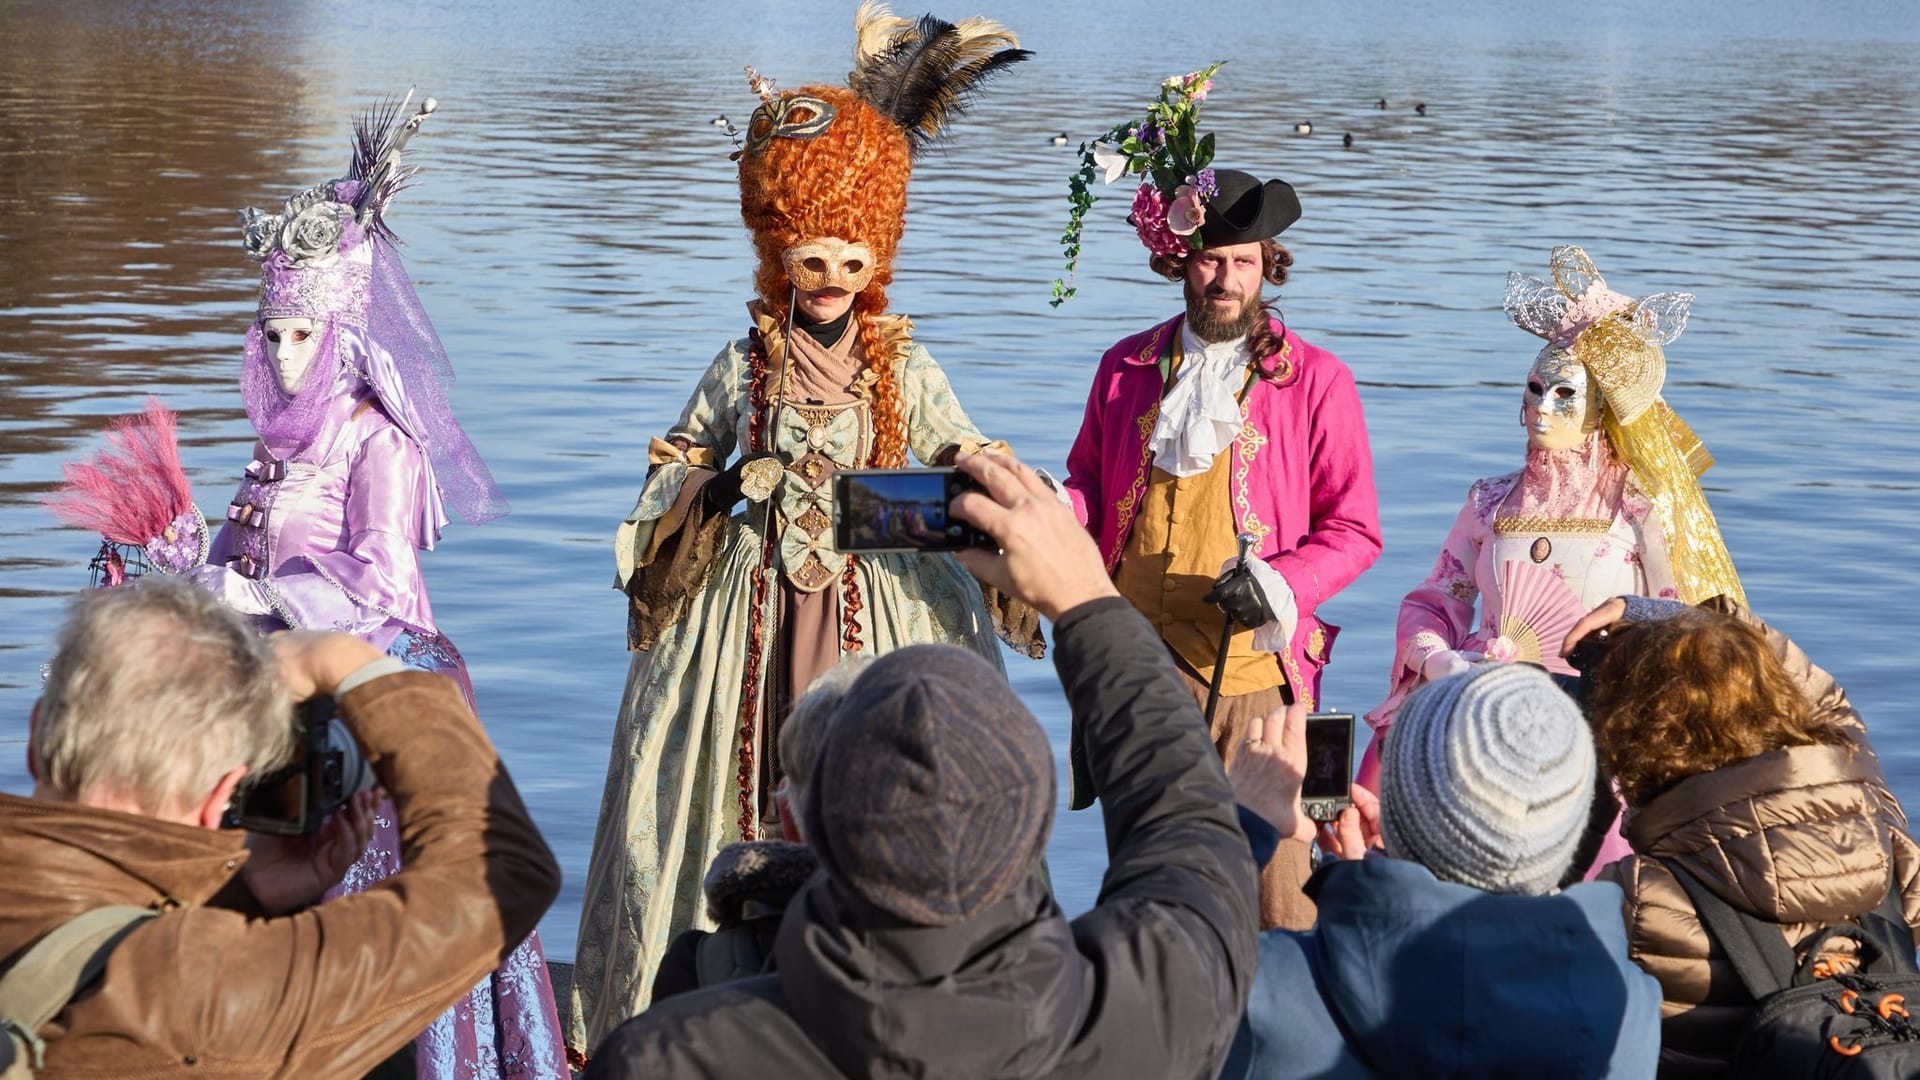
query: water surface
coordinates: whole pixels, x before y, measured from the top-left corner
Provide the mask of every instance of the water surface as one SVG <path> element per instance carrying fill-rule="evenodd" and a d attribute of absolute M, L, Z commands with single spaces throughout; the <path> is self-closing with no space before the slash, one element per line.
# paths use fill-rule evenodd
<path fill-rule="evenodd" d="M 1095 360 L 1111 342 L 1174 313 L 1178 290 L 1148 275 L 1118 191 L 1091 216 L 1077 301 L 1049 309 L 1071 152 L 1048 143 L 1061 130 L 1076 141 L 1137 111 L 1161 78 L 1228 57 L 1205 123 L 1221 132 L 1222 162 L 1294 182 L 1306 215 L 1285 237 L 1299 260 L 1282 305 L 1292 327 L 1343 357 L 1359 379 L 1376 461 L 1387 552 L 1324 612 L 1345 627 L 1325 688 L 1328 702 L 1361 711 L 1383 696 L 1398 599 L 1424 575 L 1470 481 L 1519 464 L 1518 387 L 1537 344 L 1499 313 L 1506 271 L 1542 272 L 1551 245 L 1581 242 L 1622 292 L 1686 289 L 1698 295 L 1688 332 L 1669 349 L 1668 397 L 1720 459 L 1705 483 L 1753 602 L 1837 674 L 1867 717 L 1900 795 L 1920 793 L 1908 659 L 1920 634 L 1916 357 L 1920 219 L 1920 23 L 1905 0 L 1805 5 L 1769 0 L 1703 15 L 1675 4 L 1217 3 L 1191 8 L 1121 0 L 1095 5 L 1001 5 L 1037 57 L 990 91 L 944 147 L 920 161 L 894 295 L 983 428 L 1057 471 L 1076 427 Z M 111 417 L 156 392 L 181 413 L 182 446 L 203 510 L 227 500 L 251 440 L 234 385 L 256 274 L 238 250 L 234 208 L 272 202 L 343 169 L 348 115 L 415 82 L 443 104 L 414 145 L 421 180 L 392 210 L 413 277 L 460 373 L 454 404 L 515 505 L 512 516 L 480 528 L 453 526 L 427 564 L 437 615 L 471 662 L 481 712 L 566 869 L 566 890 L 543 925 L 550 955 L 568 958 L 626 655 L 609 541 L 643 479 L 646 440 L 671 423 L 713 352 L 744 329 L 752 260 L 716 115 L 752 109 L 740 68 L 750 62 L 790 86 L 845 76 L 852 3 L 558 4 L 388 2 L 380 5 L 13 2 L 0 10 L 0 788 L 23 792 L 25 723 L 64 598 L 81 582 L 94 541 L 53 524 L 36 502 Z M 1097 817 L 1061 812 L 1049 860 L 1069 910 L 1091 903 L 1105 859 Z M 1063 746 L 1065 706 L 1048 664 L 1008 658 L 1015 685 Z"/>

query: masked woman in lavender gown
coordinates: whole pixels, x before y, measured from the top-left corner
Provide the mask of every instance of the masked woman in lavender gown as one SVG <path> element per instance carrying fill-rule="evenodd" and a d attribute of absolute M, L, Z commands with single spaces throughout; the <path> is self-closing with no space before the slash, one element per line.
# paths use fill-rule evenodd
<path fill-rule="evenodd" d="M 656 968 L 671 938 L 690 927 L 710 927 L 700 882 L 721 846 L 774 831 L 774 730 L 798 691 L 849 652 L 876 654 L 917 643 L 946 642 L 972 647 L 999 668 L 998 627 L 1022 641 L 1020 612 L 984 600 L 981 588 L 949 554 L 845 553 L 835 549 L 831 493 L 837 470 L 944 463 L 988 445 L 903 315 L 888 313 L 886 291 L 903 228 L 912 155 L 940 132 L 976 83 L 1026 56 L 1007 29 L 984 19 L 909 21 L 868 3 L 857 18 L 860 45 L 848 86 L 807 86 L 784 93 L 752 74 L 760 99 L 738 156 L 741 211 L 760 257 L 746 335 L 723 348 L 700 380 L 678 423 L 650 445 L 648 477 L 615 542 L 618 579 L 630 599 L 629 644 L 635 651 L 614 739 L 583 903 L 568 1046 L 582 1053 L 647 1004 Z"/>
<path fill-rule="evenodd" d="M 241 382 L 246 408 L 259 439 L 197 581 L 267 628 L 325 629 L 356 633 L 411 666 L 454 678 L 472 704 L 471 682 L 460 654 L 436 626 L 418 555 L 434 547 L 451 508 L 475 524 L 506 513 L 506 503 L 482 459 L 453 416 L 446 395 L 452 369 L 398 256 L 384 216 L 390 201 L 414 171 L 400 163 L 400 149 L 436 105 L 431 98 L 401 123 L 406 103 L 380 110 L 358 125 L 350 173 L 287 199 L 280 213 L 243 210 L 245 250 L 263 266 L 258 316 L 247 334 Z M 414 1047 L 419 1076 L 438 1078 L 508 1076 L 567 1077 L 563 1045 L 538 935 L 520 945 L 497 971 L 420 1036 Z M 400 837 L 391 804 L 382 802 L 370 846 L 332 894 L 361 891 L 400 869 Z"/>
<path fill-rule="evenodd" d="M 1405 597 L 1400 610 L 1389 697 L 1366 716 L 1377 735 L 1362 764 L 1359 782 L 1372 789 L 1377 782 L 1377 749 L 1405 697 L 1424 683 L 1484 662 L 1529 661 L 1569 679 L 1577 673 L 1558 653 L 1565 634 L 1586 611 L 1617 595 L 1676 597 L 1695 604 L 1723 594 L 1744 605 L 1744 592 L 1696 477 L 1712 463 L 1701 442 L 1660 396 L 1667 367 L 1662 347 L 1680 336 L 1693 298 L 1687 293 L 1659 293 L 1637 301 L 1609 289 L 1584 250 L 1568 246 L 1553 249 L 1550 280 L 1510 274 L 1505 309 L 1517 326 L 1547 340 L 1527 374 L 1520 416 L 1528 441 L 1523 469 L 1474 482 L 1427 579 Z M 1594 829 L 1577 868 L 1588 871 L 1628 851 L 1617 832 Z M 1618 811 L 1596 804 L 1596 824 Z"/>

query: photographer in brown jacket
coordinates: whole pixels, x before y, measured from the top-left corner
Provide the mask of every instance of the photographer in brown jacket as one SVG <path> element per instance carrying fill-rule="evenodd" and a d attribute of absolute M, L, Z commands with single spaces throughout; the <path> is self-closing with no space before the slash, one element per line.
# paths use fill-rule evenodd
<path fill-rule="evenodd" d="M 558 891 L 559 870 L 482 729 L 450 681 L 404 668 L 355 637 L 310 633 L 258 638 L 211 596 L 185 583 L 161 578 L 83 596 L 64 628 L 34 720 L 28 756 L 36 785 L 32 798 L 0 795 L 0 972 L 46 934 L 87 911 L 115 904 L 156 909 L 112 949 L 103 979 L 37 1032 L 46 1045 L 43 1076 L 359 1076 L 400 1048 L 465 993 L 528 934 Z M 367 832 L 371 800 L 358 798 L 314 837 L 273 840 L 218 826 L 241 781 L 285 761 L 292 742 L 291 702 L 329 694 L 397 808 L 405 869 L 364 892 L 308 908 L 351 862 Z"/>

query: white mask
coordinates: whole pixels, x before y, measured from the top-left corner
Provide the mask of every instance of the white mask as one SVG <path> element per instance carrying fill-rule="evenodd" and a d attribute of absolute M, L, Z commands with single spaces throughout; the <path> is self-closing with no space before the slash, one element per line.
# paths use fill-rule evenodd
<path fill-rule="evenodd" d="M 304 382 L 318 349 L 321 327 L 314 319 L 297 317 L 277 317 L 263 320 L 262 327 L 269 362 L 273 365 L 282 392 L 289 396 L 297 394 Z"/>
<path fill-rule="evenodd" d="M 1591 385 L 1587 368 L 1571 353 L 1551 344 L 1538 354 L 1527 377 L 1521 420 L 1528 433 L 1528 445 L 1534 449 L 1565 450 L 1577 447 L 1600 426 L 1600 392 Z"/>

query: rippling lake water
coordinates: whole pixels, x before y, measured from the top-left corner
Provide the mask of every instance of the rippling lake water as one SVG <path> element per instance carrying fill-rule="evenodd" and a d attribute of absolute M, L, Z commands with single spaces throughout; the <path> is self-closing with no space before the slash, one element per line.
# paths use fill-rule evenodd
<path fill-rule="evenodd" d="M 1073 154 L 1049 136 L 1086 137 L 1139 110 L 1162 77 L 1228 58 L 1204 122 L 1220 133 L 1221 161 L 1295 183 L 1306 217 L 1284 237 L 1298 259 L 1282 305 L 1291 326 L 1342 356 L 1359 379 L 1378 471 L 1386 554 L 1325 612 L 1345 629 L 1325 686 L 1328 702 L 1359 711 L 1383 696 L 1398 599 L 1424 575 L 1470 481 L 1519 464 L 1518 387 L 1537 344 L 1500 314 L 1506 271 L 1542 272 L 1553 244 L 1582 243 L 1621 292 L 1694 291 L 1694 319 L 1669 352 L 1668 398 L 1719 458 L 1705 484 L 1753 603 L 1837 675 L 1866 716 L 1900 795 L 1920 793 L 1910 658 L 1920 633 L 1918 309 L 1920 305 L 1920 21 L 1909 1 L 1691 6 L 1639 0 L 1610 5 L 1329 2 L 1162 5 L 1116 0 L 1100 5 L 988 5 L 1037 56 L 987 93 L 945 146 L 919 163 L 894 295 L 982 428 L 1058 472 L 1099 354 L 1113 341 L 1175 312 L 1178 289 L 1148 275 L 1117 190 L 1092 213 L 1076 302 L 1047 307 Z M 750 62 L 788 86 L 845 76 L 853 3 L 331 3 L 11 0 L 0 11 L 0 788 L 23 792 L 26 719 L 66 596 L 82 583 L 95 540 L 52 523 L 37 501 L 106 423 L 155 392 L 180 413 L 183 450 L 203 510 L 225 503 L 251 440 L 235 384 L 257 277 L 238 249 L 234 208 L 273 201 L 343 170 L 349 115 L 413 83 L 443 103 L 412 149 L 424 172 L 391 213 L 417 287 L 459 371 L 455 407 L 513 501 L 513 515 L 483 527 L 452 526 L 426 564 L 437 616 L 471 663 L 480 709 L 566 870 L 566 890 L 542 926 L 550 956 L 568 958 L 626 655 L 609 541 L 643 479 L 646 439 L 669 425 L 713 352 L 743 330 L 752 263 L 717 114 L 745 117 L 754 102 L 739 71 Z M 1105 861 L 1097 816 L 1060 813 L 1049 858 L 1068 909 L 1089 905 Z M 1064 748 L 1065 705 L 1049 665 L 1008 657 L 1014 683 Z"/>

